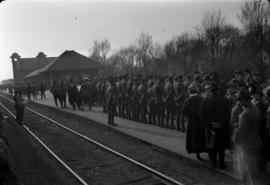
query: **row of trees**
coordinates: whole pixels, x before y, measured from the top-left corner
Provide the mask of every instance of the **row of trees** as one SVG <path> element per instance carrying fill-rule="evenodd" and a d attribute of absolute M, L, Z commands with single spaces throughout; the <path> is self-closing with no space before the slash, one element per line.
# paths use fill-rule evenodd
<path fill-rule="evenodd" d="M 236 68 L 250 65 L 256 66 L 263 77 L 265 67 L 263 61 L 263 57 L 264 51 L 268 46 L 270 42 L 270 5 L 264 0 L 246 1 L 241 8 L 238 18 L 242 26 L 241 30 L 232 24 L 228 23 L 220 10 L 216 11 L 211 11 L 205 14 L 200 25 L 195 28 L 193 33 L 184 33 L 173 38 L 164 45 L 159 44 L 153 40 L 151 35 L 143 32 L 136 40 L 134 44 L 120 49 L 113 53 L 110 53 L 111 50 L 110 43 L 107 39 L 99 41 L 95 39 L 90 54 L 91 57 L 109 67 L 105 73 L 114 72 L 117 68 L 117 72 L 123 73 L 142 72 L 159 73 L 159 74 L 171 72 L 176 73 L 180 72 L 184 74 L 190 73 L 196 70 L 207 71 L 215 70 L 228 75 Z M 243 59 L 236 56 L 241 54 L 240 49 L 245 52 L 253 51 L 255 56 Z"/>

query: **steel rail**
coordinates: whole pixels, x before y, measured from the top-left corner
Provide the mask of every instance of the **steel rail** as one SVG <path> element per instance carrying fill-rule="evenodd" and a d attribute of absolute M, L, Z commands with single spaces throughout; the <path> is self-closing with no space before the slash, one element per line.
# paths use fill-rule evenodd
<path fill-rule="evenodd" d="M 56 121 L 38 112 L 27 107 L 26 108 L 26 109 L 52 122 L 62 128 L 92 143 L 93 143 L 103 149 L 111 152 L 112 153 L 113 153 L 121 158 L 122 158 L 142 168 L 160 178 L 174 185 L 185 185 L 166 175 L 161 173 L 154 169 L 131 158 L 104 145 L 92 139 L 91 139 L 84 135 L 78 132 L 71 129 L 72 128 L 67 127 Z M 14 102 L 7 98 L 1 95 L 0 96 L 11 102 Z"/>
<path fill-rule="evenodd" d="M 36 140 L 53 156 L 58 162 L 74 176 L 80 183 L 84 185 L 88 185 L 88 183 L 86 182 L 73 170 L 62 160 L 52 151 L 49 147 L 34 134 L 27 126 L 23 125 L 23 128 Z M 0 104 L 15 120 L 16 118 L 16 116 L 5 106 L 1 103 Z"/>

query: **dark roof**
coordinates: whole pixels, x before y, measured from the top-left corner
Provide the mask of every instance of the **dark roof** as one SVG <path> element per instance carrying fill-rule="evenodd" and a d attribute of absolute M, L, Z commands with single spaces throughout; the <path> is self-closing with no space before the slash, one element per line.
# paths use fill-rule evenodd
<path fill-rule="evenodd" d="M 87 57 L 79 53 L 72 50 L 68 50 L 70 51 L 66 51 L 63 53 L 55 60 L 51 63 L 44 67 L 44 68 L 48 68 L 43 72 L 48 72 L 67 71 L 88 70 L 94 70 L 102 68 L 104 66 Z"/>
<path fill-rule="evenodd" d="M 37 58 L 20 58 L 19 62 L 19 66 L 20 74 L 22 77 L 30 73 L 47 65 L 51 62 L 57 58 L 55 57 L 48 57 L 43 60 L 39 61 L 38 62 Z"/>
<path fill-rule="evenodd" d="M 41 68 L 34 71 L 33 71 L 25 76 L 25 78 L 28 78 L 35 77 L 42 74 L 43 73 L 54 63 L 57 58 L 55 58 L 55 59 L 50 62 L 50 63 Z"/>

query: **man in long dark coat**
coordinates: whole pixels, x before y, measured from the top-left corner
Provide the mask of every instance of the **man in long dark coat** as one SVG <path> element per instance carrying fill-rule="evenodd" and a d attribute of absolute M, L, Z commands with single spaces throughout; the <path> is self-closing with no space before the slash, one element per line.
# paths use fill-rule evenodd
<path fill-rule="evenodd" d="M 199 114 L 199 110 L 201 102 L 203 98 L 199 95 L 197 89 L 193 87 L 195 86 L 190 86 L 188 90 L 189 96 L 184 103 L 182 111 L 183 115 L 187 118 L 187 124 L 186 145 L 186 149 L 188 153 L 196 153 L 197 158 L 201 161 L 200 153 L 205 152 L 205 128 L 200 118 Z"/>
<path fill-rule="evenodd" d="M 20 91 L 15 91 L 15 95 L 14 95 L 13 99 L 15 102 L 16 118 L 17 122 L 19 125 L 23 125 L 22 120 L 23 122 L 24 112 L 25 106 L 25 102 L 22 96 L 22 92 Z"/>
<path fill-rule="evenodd" d="M 70 104 L 72 105 L 74 111 L 75 109 L 76 111 L 76 103 L 77 105 L 80 110 L 80 107 L 77 102 L 77 98 L 79 94 L 78 90 L 76 86 L 75 81 L 74 83 L 71 79 L 70 84 L 67 91 L 68 93 L 68 99 Z"/>
<path fill-rule="evenodd" d="M 67 108 L 66 101 L 66 90 L 67 92 L 65 81 L 63 80 L 61 80 L 58 86 L 59 90 L 59 98 L 61 106 L 61 108 Z"/>
<path fill-rule="evenodd" d="M 54 79 L 53 84 L 50 90 L 53 95 L 54 101 L 57 108 L 58 108 L 58 100 L 60 103 L 59 89 L 58 84 L 56 80 L 55 81 Z"/>
<path fill-rule="evenodd" d="M 228 143 L 229 139 L 228 137 L 229 133 L 230 111 L 230 105 L 228 100 L 220 94 L 220 90 L 217 84 L 213 84 L 211 88 L 211 95 L 203 100 L 200 107 L 200 115 L 203 122 L 206 128 L 208 134 L 206 140 L 206 146 L 209 150 L 209 156 L 213 167 L 216 167 L 217 163 L 217 156 L 219 157 L 218 162 L 219 168 L 225 168 L 225 163 L 224 159 L 225 155 L 225 148 Z"/>

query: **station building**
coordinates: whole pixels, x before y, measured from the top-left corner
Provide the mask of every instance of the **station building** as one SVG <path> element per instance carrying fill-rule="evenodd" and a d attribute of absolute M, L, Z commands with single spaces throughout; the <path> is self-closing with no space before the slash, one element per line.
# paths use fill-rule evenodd
<path fill-rule="evenodd" d="M 98 63 L 91 59 L 73 50 L 67 50 L 57 57 L 47 57 L 43 52 L 39 52 L 35 58 L 22 58 L 18 53 L 13 53 L 10 58 L 11 58 L 13 69 L 13 79 L 8 80 L 3 83 L 10 83 L 8 84 L 17 83 L 21 83 L 37 81 L 50 80 L 63 78 L 67 79 L 68 78 L 76 78 L 84 76 L 92 76 L 97 74 L 99 70 L 103 68 L 103 65 Z"/>

